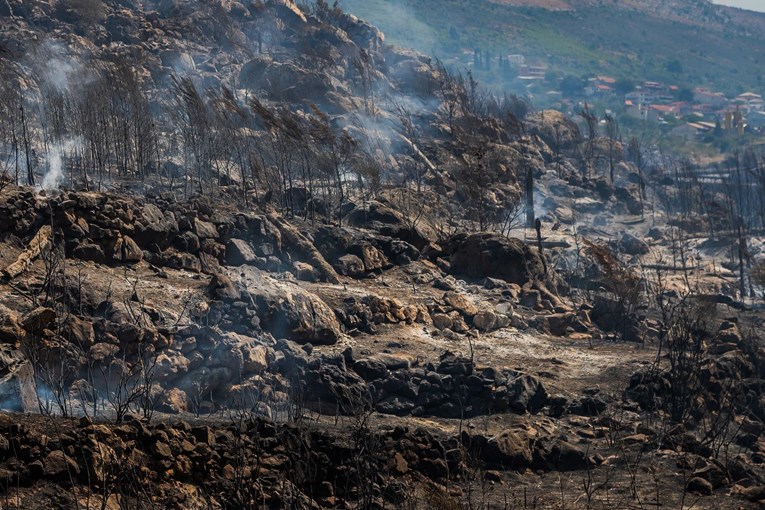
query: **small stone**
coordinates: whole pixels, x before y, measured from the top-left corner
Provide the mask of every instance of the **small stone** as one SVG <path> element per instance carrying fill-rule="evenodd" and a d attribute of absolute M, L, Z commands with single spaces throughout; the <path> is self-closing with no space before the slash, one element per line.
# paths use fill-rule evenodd
<path fill-rule="evenodd" d="M 431 318 L 435 327 L 440 330 L 447 329 L 451 329 L 453 323 L 452 318 L 445 314 L 432 314 Z"/>
<path fill-rule="evenodd" d="M 401 454 L 401 453 L 396 452 L 391 460 L 391 468 L 394 473 L 400 475 L 404 475 L 409 471 L 409 467 L 407 462 Z"/>
<path fill-rule="evenodd" d="M 162 441 L 157 441 L 154 445 L 153 452 L 160 457 L 165 459 L 172 458 L 172 452 L 168 444 Z"/>
<path fill-rule="evenodd" d="M 473 325 L 480 330 L 484 332 L 492 331 L 496 327 L 497 323 L 497 316 L 492 312 L 488 311 L 480 312 L 473 317 Z"/>
<path fill-rule="evenodd" d="M 446 304 L 456 310 L 461 314 L 465 316 L 472 317 L 478 313 L 478 308 L 463 295 L 456 292 L 447 292 L 443 298 Z"/>

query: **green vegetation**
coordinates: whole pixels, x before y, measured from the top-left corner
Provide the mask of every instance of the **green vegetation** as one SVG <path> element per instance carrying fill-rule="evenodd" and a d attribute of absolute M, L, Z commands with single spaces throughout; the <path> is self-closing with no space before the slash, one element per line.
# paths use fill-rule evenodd
<path fill-rule="evenodd" d="M 517 53 L 525 55 L 528 60 L 544 62 L 562 75 L 585 76 L 595 74 L 608 74 L 616 78 L 635 81 L 650 80 L 672 83 L 682 87 L 706 86 L 733 95 L 750 89 L 761 90 L 765 84 L 765 69 L 759 64 L 765 61 L 765 36 L 756 32 L 746 36 L 628 11 L 616 6 L 601 5 L 597 8 L 581 8 L 573 12 L 509 6 L 485 0 L 401 0 L 395 3 L 384 0 L 344 0 L 340 3 L 345 9 L 380 26 L 386 33 L 389 42 L 412 47 L 448 61 L 466 64 L 473 49 L 480 48 L 495 55 Z M 502 81 L 502 76 L 480 77 L 486 83 Z"/>

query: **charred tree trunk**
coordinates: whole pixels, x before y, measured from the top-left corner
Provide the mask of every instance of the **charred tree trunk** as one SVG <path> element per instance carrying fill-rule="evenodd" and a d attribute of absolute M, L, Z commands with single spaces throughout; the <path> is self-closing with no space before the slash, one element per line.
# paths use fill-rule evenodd
<path fill-rule="evenodd" d="M 740 287 L 740 294 L 742 303 L 746 295 L 746 287 L 745 278 L 744 259 L 745 247 L 744 242 L 743 227 L 741 223 L 739 223 L 738 228 L 738 251 L 739 265 Z"/>
<path fill-rule="evenodd" d="M 538 217 L 534 223 L 535 228 L 537 237 L 537 246 L 542 262 L 545 276 L 548 272 L 548 269 L 546 260 L 543 249 L 542 237 L 541 232 L 541 228 L 542 224 L 540 219 Z"/>
<path fill-rule="evenodd" d="M 533 169 L 528 165 L 525 178 L 526 209 L 526 228 L 533 228 L 535 225 L 534 200 L 534 182 Z"/>
<path fill-rule="evenodd" d="M 27 184 L 34 187 L 35 183 L 34 174 L 31 159 L 31 142 L 29 136 L 28 121 L 25 109 L 23 103 L 23 96 L 22 99 L 22 103 L 20 108 L 22 133 L 22 139 L 24 146 L 27 174 Z"/>
<path fill-rule="evenodd" d="M 16 261 L 2 271 L 2 276 L 6 281 L 10 280 L 23 273 L 36 258 L 49 246 L 52 235 L 52 227 L 49 225 L 44 225 L 37 233 L 30 242 L 28 246 L 19 256 Z"/>

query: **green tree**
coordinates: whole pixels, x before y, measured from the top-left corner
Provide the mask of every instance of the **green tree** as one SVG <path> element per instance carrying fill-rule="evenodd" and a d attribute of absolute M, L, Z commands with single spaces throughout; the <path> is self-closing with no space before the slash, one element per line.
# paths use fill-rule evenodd
<path fill-rule="evenodd" d="M 564 96 L 578 96 L 583 94 L 584 88 L 584 81 L 580 78 L 573 75 L 567 75 L 560 81 L 559 89 Z"/>
<path fill-rule="evenodd" d="M 553 70 L 547 70 L 545 74 L 545 82 L 549 84 L 556 84 L 561 77 L 561 74 L 557 71 Z"/>
<path fill-rule="evenodd" d="M 692 102 L 694 98 L 694 92 L 689 88 L 686 87 L 679 89 L 676 95 L 677 99 L 680 101 L 688 102 Z"/>
<path fill-rule="evenodd" d="M 669 61 L 665 64 L 666 71 L 675 74 L 680 74 L 683 72 L 683 68 L 682 64 L 679 60 L 676 59 Z"/>
<path fill-rule="evenodd" d="M 618 93 L 623 95 L 633 91 L 635 89 L 635 85 L 634 81 L 626 78 L 618 79 L 614 86 L 614 90 Z"/>

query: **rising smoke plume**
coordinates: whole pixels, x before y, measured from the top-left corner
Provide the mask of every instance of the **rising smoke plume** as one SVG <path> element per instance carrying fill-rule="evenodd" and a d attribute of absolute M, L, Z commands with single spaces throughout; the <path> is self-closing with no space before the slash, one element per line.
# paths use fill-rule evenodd
<path fill-rule="evenodd" d="M 80 137 L 77 138 L 64 140 L 59 144 L 54 144 L 47 153 L 46 162 L 47 170 L 45 175 L 41 184 L 41 188 L 48 191 L 57 189 L 61 184 L 64 178 L 63 165 L 64 158 L 70 157 L 73 152 L 83 145 Z"/>

